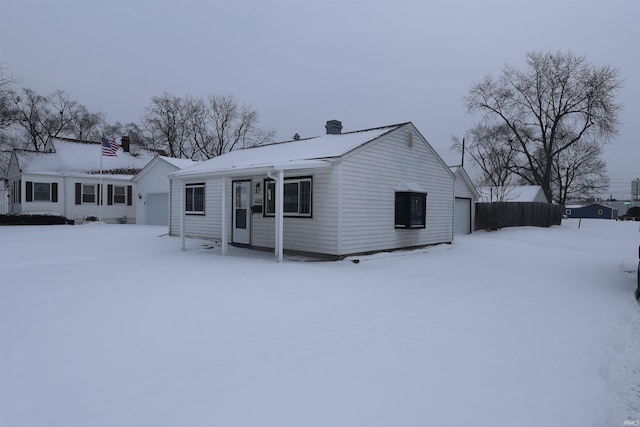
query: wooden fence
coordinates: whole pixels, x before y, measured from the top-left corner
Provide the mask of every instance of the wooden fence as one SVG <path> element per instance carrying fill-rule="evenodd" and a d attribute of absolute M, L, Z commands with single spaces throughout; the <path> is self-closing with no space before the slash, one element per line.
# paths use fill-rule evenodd
<path fill-rule="evenodd" d="M 547 203 L 533 202 L 496 202 L 492 203 L 476 203 L 475 229 L 479 230 L 484 229 L 494 230 L 505 227 L 528 226 L 534 226 L 547 227 L 553 225 L 560 225 L 564 210 L 562 206 Z"/>

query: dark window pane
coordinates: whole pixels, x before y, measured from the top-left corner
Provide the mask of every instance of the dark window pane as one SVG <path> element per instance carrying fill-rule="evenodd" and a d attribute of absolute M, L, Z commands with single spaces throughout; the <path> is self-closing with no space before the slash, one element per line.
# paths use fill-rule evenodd
<path fill-rule="evenodd" d="M 304 214 L 309 214 L 311 211 L 311 184 L 310 180 L 300 181 L 300 194 L 299 201 L 300 199 L 299 213 Z"/>
<path fill-rule="evenodd" d="M 298 182 L 294 183 L 284 183 L 284 213 L 298 213 Z"/>
<path fill-rule="evenodd" d="M 272 181 L 267 182 L 265 192 L 266 214 L 275 214 L 275 183 Z"/>

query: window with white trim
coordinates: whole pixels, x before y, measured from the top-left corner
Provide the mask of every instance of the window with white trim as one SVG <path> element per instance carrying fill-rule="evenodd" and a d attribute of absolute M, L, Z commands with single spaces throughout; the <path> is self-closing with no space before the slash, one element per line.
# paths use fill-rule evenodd
<path fill-rule="evenodd" d="M 51 183 L 33 182 L 33 201 L 40 201 L 51 202 Z"/>
<path fill-rule="evenodd" d="M 82 203 L 87 204 L 95 204 L 96 202 L 96 185 L 92 184 L 82 184 Z"/>
<path fill-rule="evenodd" d="M 127 200 L 126 199 L 126 187 L 124 186 L 113 186 L 113 204 L 126 204 Z"/>
<path fill-rule="evenodd" d="M 426 228 L 426 193 L 410 192 L 395 192 L 395 228 L 402 229 L 413 229 Z"/>
<path fill-rule="evenodd" d="M 300 178 L 288 178 L 284 180 L 283 189 L 283 212 L 284 216 L 295 217 L 312 217 L 312 177 L 302 177 Z M 264 197 L 265 203 L 265 216 L 274 216 L 276 209 L 276 190 L 275 181 L 271 180 L 265 180 L 265 193 Z"/>
<path fill-rule="evenodd" d="M 205 183 L 199 183 L 195 184 L 185 184 L 185 214 L 204 214 L 205 212 L 204 205 L 205 197 L 204 199 L 205 191 Z"/>

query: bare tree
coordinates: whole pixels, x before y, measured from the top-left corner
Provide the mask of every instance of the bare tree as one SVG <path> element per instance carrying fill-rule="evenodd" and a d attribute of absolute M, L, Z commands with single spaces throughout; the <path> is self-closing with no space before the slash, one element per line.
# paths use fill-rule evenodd
<path fill-rule="evenodd" d="M 553 185 L 554 199 L 558 204 L 564 205 L 567 201 L 580 199 L 585 200 L 592 198 L 600 191 L 604 190 L 609 186 L 606 164 L 602 159 L 602 146 L 595 141 L 584 139 L 572 145 L 557 156 L 553 164 L 554 181 Z"/>
<path fill-rule="evenodd" d="M 247 105 L 240 105 L 231 95 L 211 95 L 206 99 L 187 97 L 181 98 L 165 93 L 160 97 L 154 97 L 143 118 L 143 122 L 156 148 L 164 148 L 170 156 L 203 159 L 212 158 L 239 148 L 245 148 L 263 144 L 273 140 L 274 131 L 260 128 L 257 110 Z"/>
<path fill-rule="evenodd" d="M 72 135 L 77 122 L 86 108 L 69 98 L 67 94 L 62 91 L 57 91 L 48 96 L 43 96 L 28 88 L 24 88 L 21 95 L 14 98 L 15 111 L 17 115 L 17 122 L 24 132 L 27 145 L 35 151 L 41 151 L 50 137 L 55 137 L 61 135 Z"/>
<path fill-rule="evenodd" d="M 0 63 L 0 130 L 1 130 L 9 126 L 15 122 L 15 111 L 12 105 L 12 100 L 14 96 L 13 85 L 18 82 L 11 76 L 6 74 L 5 71 L 8 68 L 2 63 Z"/>
<path fill-rule="evenodd" d="M 469 155 L 480 170 L 480 176 L 476 181 L 476 186 L 488 189 L 482 192 L 483 202 L 507 201 L 517 183 L 518 176 L 513 172 L 513 166 L 517 158 L 517 152 L 510 141 L 511 135 L 507 127 L 500 124 L 491 126 L 480 124 L 472 128 L 467 133 L 465 144 L 458 140 L 454 141 L 454 145 L 460 150 L 464 149 L 464 154 Z"/>
<path fill-rule="evenodd" d="M 90 140 L 99 141 L 102 135 L 105 124 L 105 113 L 95 113 L 89 112 L 86 106 L 78 105 L 78 110 L 75 119 L 69 124 L 68 128 L 73 137 L 83 140 Z"/>
<path fill-rule="evenodd" d="M 171 95 L 166 92 L 161 96 L 152 98 L 143 118 L 143 124 L 150 136 L 150 143 L 155 148 L 164 149 L 170 157 L 191 157 L 189 147 L 189 136 L 187 106 L 184 99 Z"/>
<path fill-rule="evenodd" d="M 584 56 L 577 56 L 570 52 L 545 53 L 534 52 L 527 54 L 527 70 L 521 71 L 507 65 L 498 79 L 489 75 L 472 86 L 465 100 L 468 113 L 482 112 L 486 125 L 503 124 L 511 134 L 509 145 L 518 153 L 517 160 L 513 165 L 512 171 L 535 184 L 541 185 L 548 200 L 553 199 L 553 183 L 555 179 L 553 166 L 559 155 L 581 140 L 588 139 L 605 143 L 617 134 L 619 113 L 622 107 L 615 99 L 623 84 L 617 69 L 610 66 L 598 67 L 588 62 Z"/>
<path fill-rule="evenodd" d="M 258 112 L 247 104 L 240 105 L 232 95 L 209 95 L 208 100 L 210 122 L 213 138 L 209 140 L 209 145 L 200 148 L 200 153 L 206 158 L 215 157 L 239 148 L 246 148 L 260 145 L 270 142 L 276 132 L 269 130 L 264 130 L 258 126 L 259 120 Z"/>

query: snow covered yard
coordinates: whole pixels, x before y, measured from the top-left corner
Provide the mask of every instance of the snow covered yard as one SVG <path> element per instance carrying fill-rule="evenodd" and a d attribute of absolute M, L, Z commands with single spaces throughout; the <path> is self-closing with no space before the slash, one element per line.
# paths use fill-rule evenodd
<path fill-rule="evenodd" d="M 223 257 L 205 241 L 187 240 L 188 251 L 181 252 L 179 239 L 163 236 L 163 227 L 88 224 L 82 226 L 0 227 L 0 427 L 52 426 L 93 427 L 154 426 L 486 426 L 623 426 L 640 421 L 640 308 L 635 299 L 639 223 L 600 220 L 564 222 L 562 226 L 545 229 L 517 228 L 456 238 L 455 244 L 358 258 L 361 262 L 301 262 L 290 259 L 277 265 L 270 254 L 232 248 L 232 256 Z"/>

